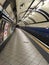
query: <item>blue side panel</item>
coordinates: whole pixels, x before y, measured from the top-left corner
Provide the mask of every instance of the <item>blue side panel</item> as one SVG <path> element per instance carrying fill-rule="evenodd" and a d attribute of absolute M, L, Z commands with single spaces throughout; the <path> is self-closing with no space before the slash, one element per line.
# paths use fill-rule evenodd
<path fill-rule="evenodd" d="M 49 46 L 49 28 L 45 28 L 35 27 L 22 27 L 22 29 L 23 29 L 30 33 L 42 41 Z"/>
<path fill-rule="evenodd" d="M 34 31 L 39 34 L 43 36 L 44 37 L 48 37 L 49 39 L 49 29 L 43 28 L 37 28 L 27 27 L 27 30 L 28 28 L 31 32 L 31 30 Z"/>

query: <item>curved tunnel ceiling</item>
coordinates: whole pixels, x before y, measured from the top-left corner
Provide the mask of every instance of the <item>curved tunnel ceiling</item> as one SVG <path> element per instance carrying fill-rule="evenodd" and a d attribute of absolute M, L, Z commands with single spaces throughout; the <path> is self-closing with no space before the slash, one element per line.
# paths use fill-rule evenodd
<path fill-rule="evenodd" d="M 43 22 L 41 23 L 45 22 L 49 22 L 49 8 L 48 3 L 49 5 L 49 0 L 44 1 L 44 4 L 41 5 L 41 3 L 37 6 L 36 10 L 32 10 L 32 12 L 27 16 L 29 20 L 30 18 L 32 21 L 32 22 L 36 23 L 40 22 L 39 23 Z M 38 1 L 39 1 L 40 0 L 38 0 Z M 37 4 L 37 3 L 36 2 L 36 4 Z M 33 4 L 32 5 L 33 7 Z M 39 7 L 39 5 L 40 5 L 40 6 Z"/>
<path fill-rule="evenodd" d="M 12 10 L 11 7 L 10 3 L 7 8 L 6 9 L 6 10 L 12 18 L 16 21 L 15 19 L 16 17 L 14 16 L 17 12 L 17 15 L 18 20 L 17 23 L 21 22 L 21 19 L 24 23 L 24 19 L 26 23 L 30 24 L 34 24 L 44 22 L 48 22 L 49 20 L 49 5 L 48 7 L 49 3 L 49 0 L 15 0 L 17 8 L 17 11 L 13 8 L 14 10 L 14 15 Z M 0 3 L 3 5 L 6 0 L 0 0 Z M 14 0 L 12 0 L 11 3 L 13 2 Z M 14 5 L 14 4 L 11 5 L 15 6 Z M 7 1 L 10 1 L 9 0 Z"/>

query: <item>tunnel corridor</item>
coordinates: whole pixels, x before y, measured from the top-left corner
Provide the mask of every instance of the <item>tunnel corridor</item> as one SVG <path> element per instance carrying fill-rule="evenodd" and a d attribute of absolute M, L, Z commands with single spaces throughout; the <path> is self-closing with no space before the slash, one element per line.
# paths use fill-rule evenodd
<path fill-rule="evenodd" d="M 0 0 L 0 65 L 49 65 L 49 0 Z"/>

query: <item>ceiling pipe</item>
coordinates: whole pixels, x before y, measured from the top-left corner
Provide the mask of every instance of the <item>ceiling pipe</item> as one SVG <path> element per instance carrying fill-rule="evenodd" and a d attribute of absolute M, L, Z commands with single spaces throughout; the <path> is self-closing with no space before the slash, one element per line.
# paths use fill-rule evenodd
<path fill-rule="evenodd" d="M 23 18 L 28 11 L 31 6 L 35 0 L 33 0 L 26 11 L 22 18 Z"/>
<path fill-rule="evenodd" d="M 31 8 L 31 7 L 35 0 L 32 1 L 32 2 L 26 11 L 22 18 L 24 18 L 24 17 L 29 10 L 30 9 L 34 10 L 35 8 L 35 11 L 37 7 L 42 1 L 43 3 L 43 5 L 45 0 L 40 0 L 40 2 L 33 8 Z"/>

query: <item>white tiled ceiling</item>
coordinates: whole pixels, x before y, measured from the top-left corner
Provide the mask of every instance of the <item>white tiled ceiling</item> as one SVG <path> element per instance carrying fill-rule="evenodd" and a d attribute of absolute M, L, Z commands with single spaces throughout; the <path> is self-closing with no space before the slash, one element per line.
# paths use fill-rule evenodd
<path fill-rule="evenodd" d="M 10 3 L 7 8 L 6 9 L 6 10 L 12 19 L 14 19 L 14 22 L 16 22 L 14 14 L 11 8 Z"/>
<path fill-rule="evenodd" d="M 33 0 L 16 0 L 16 6 L 17 6 L 16 8 L 17 8 L 17 16 L 18 16 L 18 20 L 22 19 L 23 15 L 25 14 L 25 12 L 28 8 Z M 28 17 L 30 16 L 31 18 L 33 18 L 36 22 L 40 22 L 40 21 L 46 21 L 46 19 L 39 13 L 35 12 L 35 14 L 32 14 L 34 12 L 32 11 L 31 15 L 28 15 Z M 49 13 L 49 6 L 48 5 L 49 4 L 49 0 L 46 0 L 44 3 L 45 3 L 43 6 L 42 3 L 38 6 L 38 9 L 41 9 L 47 12 L 47 13 Z M 11 8 L 10 5 L 7 7 L 7 9 L 6 9 L 8 13 L 10 14 L 11 17 L 14 18 L 14 15 Z M 35 6 L 40 2 L 40 0 L 35 0 L 31 7 L 32 8 Z M 0 0 L 0 2 L 3 5 L 4 2 L 5 2 L 5 0 Z M 29 19 L 27 20 L 27 23 L 28 23 L 32 21 L 29 21 Z M 29 10 L 27 14 L 29 13 Z M 33 20 L 32 23 L 33 23 Z M 40 7 L 41 6 L 41 8 Z M 41 6 L 42 5 L 42 6 Z M 26 16 L 26 15 L 25 15 Z M 39 18 L 40 17 L 40 18 Z M 28 22 L 29 21 L 29 22 Z"/>
<path fill-rule="evenodd" d="M 33 0 L 16 0 L 17 12 L 18 20 L 20 17 L 20 20 L 23 16 L 25 12 L 26 11 Z M 13 15 L 10 5 L 9 5 L 6 10 L 7 10 L 7 11 L 10 15 L 13 19 L 13 17 L 15 15 Z M 7 0 L 0 0 L 0 2 L 3 6 L 3 3 Z M 24 4 L 21 8 L 20 5 L 22 4 L 24 3 Z M 24 13 L 21 13 L 22 12 Z"/>
<path fill-rule="evenodd" d="M 0 0 L 0 4 L 4 5 L 2 4 L 6 1 L 4 0 Z"/>
<path fill-rule="evenodd" d="M 18 17 L 20 13 L 26 11 L 33 0 L 16 0 L 17 7 L 17 11 Z M 21 8 L 20 5 L 22 4 L 24 3 L 24 4 Z M 22 17 L 23 15 L 22 16 L 23 13 L 19 16 Z"/>

